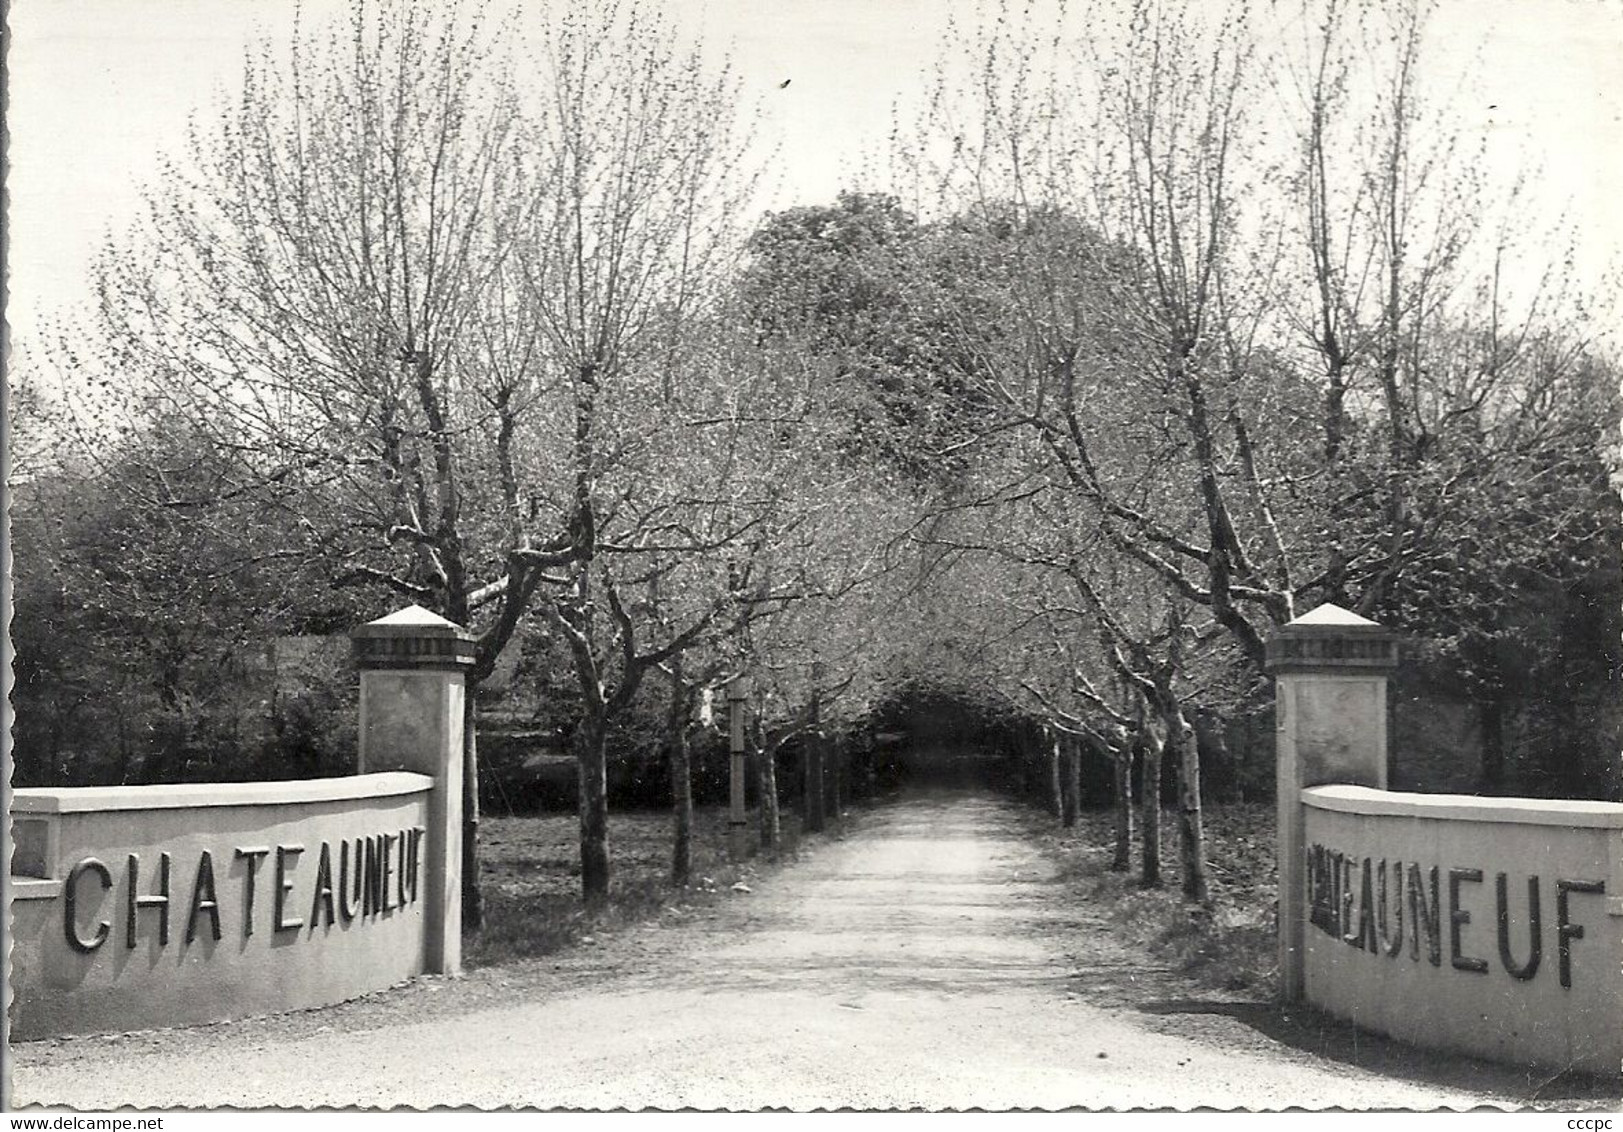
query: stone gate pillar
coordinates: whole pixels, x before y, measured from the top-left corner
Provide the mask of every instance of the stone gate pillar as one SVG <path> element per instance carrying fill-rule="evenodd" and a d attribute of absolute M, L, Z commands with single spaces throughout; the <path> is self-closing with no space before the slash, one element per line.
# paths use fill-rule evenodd
<path fill-rule="evenodd" d="M 1387 785 L 1387 684 L 1397 665 L 1397 638 L 1382 626 L 1332 604 L 1325 604 L 1281 627 L 1267 643 L 1267 669 L 1276 678 L 1276 771 L 1279 965 L 1281 993 L 1287 1002 L 1303 997 L 1304 924 L 1306 908 L 1302 788 L 1338 783 L 1384 789 Z"/>
<path fill-rule="evenodd" d="M 415 604 L 354 630 L 351 635 L 360 684 L 357 772 L 410 771 L 434 777 L 423 863 L 425 890 L 425 971 L 457 975 L 461 965 L 461 885 L 465 669 L 473 662 L 474 640 L 469 632 Z"/>

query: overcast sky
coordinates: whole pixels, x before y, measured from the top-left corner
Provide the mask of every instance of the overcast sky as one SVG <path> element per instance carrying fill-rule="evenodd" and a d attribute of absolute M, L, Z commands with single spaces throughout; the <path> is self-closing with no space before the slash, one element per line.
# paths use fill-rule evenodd
<path fill-rule="evenodd" d="M 15 342 L 28 343 L 46 313 L 79 309 L 89 300 L 85 271 L 96 246 L 135 215 L 139 187 L 155 175 L 158 154 L 180 148 L 188 115 L 237 83 L 244 47 L 264 34 L 285 35 L 293 6 L 280 0 L 12 0 L 10 11 L 10 319 Z M 1427 61 L 1443 71 L 1473 70 L 1475 88 L 1459 108 L 1466 128 L 1487 133 L 1495 176 L 1508 177 L 1533 161 L 1542 167 L 1534 208 L 1545 215 L 1567 208 L 1585 238 L 1578 269 L 1592 285 L 1623 243 L 1623 82 L 1623 3 L 1618 0 L 1443 0 Z M 953 12 L 966 19 L 976 8 L 969 0 L 667 0 L 666 9 L 716 47 L 730 44 L 749 93 L 764 102 L 763 141 L 776 145 L 780 195 L 768 205 L 826 202 L 855 176 L 864 155 L 883 145 L 893 106 L 918 91 Z M 305 0 L 306 17 L 345 8 L 344 0 Z"/>

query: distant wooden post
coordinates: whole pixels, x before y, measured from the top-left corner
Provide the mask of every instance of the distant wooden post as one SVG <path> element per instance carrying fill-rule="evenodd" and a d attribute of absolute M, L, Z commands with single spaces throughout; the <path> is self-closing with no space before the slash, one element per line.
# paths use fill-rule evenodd
<path fill-rule="evenodd" d="M 1387 682 L 1397 666 L 1397 638 L 1380 625 L 1328 603 L 1281 627 L 1267 643 L 1268 671 L 1275 677 L 1277 749 L 1276 756 L 1279 958 L 1281 995 L 1287 1001 L 1299 1001 L 1304 995 L 1305 854 L 1302 790 L 1316 785 L 1340 784 L 1387 788 Z"/>
<path fill-rule="evenodd" d="M 1050 799 L 1050 806 L 1055 816 L 1063 821 L 1064 817 L 1064 782 L 1061 761 L 1060 733 L 1050 725 L 1045 724 L 1043 734 L 1045 739 Z"/>
<path fill-rule="evenodd" d="M 747 693 L 742 676 L 735 676 L 728 682 L 726 692 L 729 717 L 730 751 L 730 797 L 728 831 L 729 852 L 734 860 L 742 860 L 747 848 L 746 779 L 747 765 L 744 710 Z"/>

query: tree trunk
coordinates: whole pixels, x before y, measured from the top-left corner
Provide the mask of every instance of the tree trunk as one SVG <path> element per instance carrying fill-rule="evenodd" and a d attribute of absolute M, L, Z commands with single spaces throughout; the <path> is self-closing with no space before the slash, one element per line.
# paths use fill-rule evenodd
<path fill-rule="evenodd" d="M 1111 870 L 1125 873 L 1131 866 L 1131 844 L 1133 833 L 1131 788 L 1132 784 L 1132 750 L 1129 746 L 1125 751 L 1113 752 L 1115 820 L 1115 849 Z"/>
<path fill-rule="evenodd" d="M 1080 811 L 1081 754 L 1079 745 L 1068 736 L 1059 741 L 1062 780 L 1061 803 L 1061 823 L 1063 828 L 1074 828 Z"/>
<path fill-rule="evenodd" d="M 1482 738 L 1482 756 L 1479 782 L 1481 791 L 1486 794 L 1494 795 L 1503 793 L 1505 782 L 1505 753 L 1503 715 L 1503 693 L 1496 687 L 1489 690 L 1487 698 L 1480 705 L 1479 722 Z"/>
<path fill-rule="evenodd" d="M 804 773 L 802 804 L 803 831 L 807 833 L 822 832 L 825 826 L 825 773 L 824 738 L 820 724 L 820 690 L 824 668 L 821 662 L 814 662 L 810 669 L 811 697 L 808 709 L 809 727 L 803 741 Z"/>
<path fill-rule="evenodd" d="M 803 821 L 806 832 L 811 833 L 821 832 L 825 829 L 824 738 L 820 733 L 814 731 L 807 734 L 803 745 L 804 757 L 805 782 L 803 798 Z"/>
<path fill-rule="evenodd" d="M 603 900 L 609 894 L 610 868 L 607 831 L 605 720 L 601 710 L 588 707 L 584 712 L 576 735 L 579 821 L 583 896 L 589 903 Z"/>
<path fill-rule="evenodd" d="M 1144 887 L 1157 887 L 1161 884 L 1160 869 L 1160 803 L 1161 761 L 1164 741 L 1152 732 L 1143 740 L 1141 798 L 1142 854 L 1140 884 Z"/>
<path fill-rule="evenodd" d="M 667 733 L 673 801 L 673 838 L 671 883 L 676 886 L 686 886 L 691 878 L 691 856 L 693 813 L 691 766 L 688 732 L 688 704 L 687 691 L 682 680 L 680 656 L 673 660 L 673 688 L 667 724 Z"/>
<path fill-rule="evenodd" d="M 776 748 L 768 744 L 756 746 L 756 755 L 758 762 L 761 826 L 760 832 L 761 848 L 768 850 L 777 850 L 781 837 L 781 820 L 777 793 Z"/>
<path fill-rule="evenodd" d="M 1340 460 L 1346 425 L 1345 399 L 1346 389 L 1344 367 L 1338 355 L 1332 351 L 1325 351 L 1330 356 L 1324 400 L 1324 454 L 1326 467 L 1333 468 Z"/>
<path fill-rule="evenodd" d="M 480 803 L 479 773 L 477 750 L 476 706 L 477 682 L 464 690 L 463 785 L 462 871 L 461 880 L 462 922 L 464 930 L 477 931 L 482 927 L 482 898 L 479 843 Z"/>
<path fill-rule="evenodd" d="M 1179 842 L 1182 892 L 1187 899 L 1204 904 L 1209 900 L 1209 887 L 1205 862 L 1198 736 L 1181 708 L 1173 706 L 1168 724 L 1170 739 L 1178 756 L 1179 800 Z"/>
<path fill-rule="evenodd" d="M 1047 760 L 1041 737 L 1034 738 L 1029 731 L 1023 731 L 1019 739 L 1021 763 L 1025 780 L 1026 797 L 1047 801 L 1049 787 L 1048 783 Z"/>
<path fill-rule="evenodd" d="M 1073 737 L 1070 743 L 1072 754 L 1070 789 L 1072 794 L 1077 815 L 1079 820 L 1083 802 L 1083 792 L 1082 788 L 1086 748 L 1081 738 Z"/>
<path fill-rule="evenodd" d="M 864 797 L 864 768 L 867 756 L 866 751 L 867 737 L 860 731 L 855 733 L 847 749 L 843 767 L 845 777 L 843 781 L 847 804 L 853 804 Z"/>
<path fill-rule="evenodd" d="M 832 762 L 830 778 L 830 813 L 836 823 L 843 822 L 845 779 L 846 745 L 843 738 L 835 738 L 832 742 Z"/>
<path fill-rule="evenodd" d="M 1225 724 L 1221 717 L 1212 713 L 1205 716 L 1208 721 L 1207 735 L 1208 749 L 1213 755 L 1212 766 L 1218 773 L 1219 783 L 1215 792 L 1220 801 L 1235 803 L 1246 801 L 1239 771 L 1228 742 Z M 1197 724 L 1196 737 L 1199 742 L 1200 732 Z"/>
<path fill-rule="evenodd" d="M 671 879 L 674 886 L 686 886 L 691 878 L 691 858 L 693 806 L 689 741 L 686 727 L 677 729 L 672 737 L 671 760 L 674 829 Z"/>
<path fill-rule="evenodd" d="M 122 710 L 115 710 L 115 716 L 119 757 L 119 785 L 129 784 L 132 771 L 134 748 L 129 739 L 126 717 Z M 61 739 L 60 734 L 62 727 L 60 714 L 58 714 L 53 725 L 52 761 L 50 765 L 54 768 L 64 765 L 60 756 Z M 115 703 L 123 703 L 122 699 L 114 699 Z"/>

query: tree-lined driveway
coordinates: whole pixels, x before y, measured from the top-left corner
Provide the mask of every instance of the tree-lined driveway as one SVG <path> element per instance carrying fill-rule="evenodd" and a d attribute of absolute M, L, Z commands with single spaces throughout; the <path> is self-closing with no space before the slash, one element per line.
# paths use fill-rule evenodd
<path fill-rule="evenodd" d="M 15 1101 L 98 1109 L 116 1106 L 537 1106 L 547 1108 L 813 1108 L 1450 1107 L 1517 1103 L 1527 1095 L 1527 1076 L 1464 1062 L 1430 1060 L 1362 1038 L 1355 1056 L 1309 1052 L 1268 1007 L 1200 995 L 1111 939 L 1031 834 L 1033 816 L 1005 801 L 961 795 L 923 796 L 867 813 L 844 837 L 817 844 L 802 861 L 707 909 L 670 916 L 548 959 L 479 971 L 457 981 L 431 980 L 330 1010 L 186 1030 L 24 1045 L 13 1052 Z M 1405 1066 L 1406 1080 L 1373 1066 Z"/>

